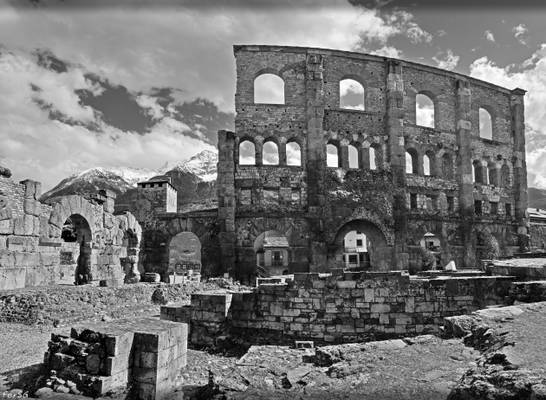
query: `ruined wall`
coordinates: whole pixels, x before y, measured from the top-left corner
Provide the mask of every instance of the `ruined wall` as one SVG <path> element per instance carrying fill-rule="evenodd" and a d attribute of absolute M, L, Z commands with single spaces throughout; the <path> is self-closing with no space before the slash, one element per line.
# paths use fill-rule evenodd
<path fill-rule="evenodd" d="M 413 279 L 401 272 L 382 273 L 346 273 L 342 276 L 338 275 L 320 276 L 316 274 L 295 274 L 294 281 L 278 284 L 262 284 L 252 292 L 217 295 L 198 294 L 192 295 L 191 306 L 162 306 L 161 318 L 190 323 L 190 342 L 194 344 L 213 344 L 217 336 L 230 332 L 257 340 L 265 335 L 272 340 L 288 342 L 295 339 L 309 339 L 321 342 L 347 342 L 432 333 L 438 333 L 445 316 L 466 314 L 492 304 L 503 304 L 509 292 L 511 281 L 510 277 L 479 277 L 432 279 Z"/>
<path fill-rule="evenodd" d="M 100 201 L 92 201 L 76 195 L 61 197 L 50 205 L 44 204 L 39 201 L 41 186 L 39 182 L 28 180 L 16 183 L 4 175 L 0 177 L 0 290 L 54 284 L 58 283 L 73 284 L 75 280 L 77 262 L 81 250 L 85 253 L 84 262 L 92 281 L 112 284 L 122 282 L 126 271 L 137 264 L 141 233 L 139 224 L 131 214 L 113 215 L 113 198 L 100 197 Z M 61 238 L 63 226 L 69 217 L 79 218 L 85 224 L 86 234 L 84 247 L 80 242 L 67 243 Z"/>
<path fill-rule="evenodd" d="M 475 268 L 487 252 L 484 243 L 495 242 L 502 256 L 527 247 L 526 189 L 523 114 L 523 89 L 509 90 L 459 74 L 409 62 L 362 54 L 320 49 L 272 46 L 234 46 L 237 72 L 235 132 L 219 131 L 218 199 L 223 251 L 226 269 L 239 278 L 248 278 L 256 268 L 251 242 L 267 229 L 286 233 L 291 221 L 304 231 L 297 243 L 288 243 L 298 249 L 290 253 L 291 270 L 325 271 L 340 265 L 340 235 L 350 224 L 373 238 L 372 269 L 421 269 L 420 241 L 425 233 L 432 233 L 440 239 L 439 259 L 442 266 L 454 259 L 458 267 Z M 259 104 L 254 99 L 254 79 L 264 74 L 274 74 L 284 82 L 284 104 Z M 364 91 L 364 110 L 344 109 L 340 107 L 340 81 L 347 78 L 360 82 Z M 418 126 L 416 119 L 416 99 L 418 94 L 426 94 L 434 103 L 433 127 Z M 481 107 L 491 114 L 493 136 L 489 139 L 480 136 L 478 114 Z M 263 165 L 264 145 L 273 141 L 278 147 L 278 165 Z M 301 165 L 287 165 L 287 144 L 297 142 L 301 149 Z M 254 145 L 254 163 L 240 164 L 240 144 L 247 141 Z M 329 143 L 337 148 L 338 166 L 327 167 L 326 148 Z M 406 173 L 406 151 L 414 156 L 416 169 Z M 358 166 L 350 165 L 349 151 L 357 151 Z M 473 163 L 480 166 L 481 179 L 475 179 Z M 430 159 L 430 173 L 424 173 L 424 159 Z"/>

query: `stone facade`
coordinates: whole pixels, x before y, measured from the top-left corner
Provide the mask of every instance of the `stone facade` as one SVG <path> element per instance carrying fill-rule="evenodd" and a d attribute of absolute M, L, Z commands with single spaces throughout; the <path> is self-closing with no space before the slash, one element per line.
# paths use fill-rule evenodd
<path fill-rule="evenodd" d="M 323 276 L 313 273 L 295 274 L 293 281 L 276 284 L 261 284 L 253 292 L 225 294 L 193 294 L 190 306 L 162 306 L 161 318 L 190 324 L 190 342 L 196 345 L 215 345 L 219 336 L 230 334 L 256 341 L 262 336 L 268 342 L 290 342 L 294 340 L 307 339 L 322 343 L 335 342 L 352 342 L 439 332 L 444 317 L 466 314 L 492 304 L 501 304 L 506 301 L 512 282 L 511 277 L 480 277 L 413 279 L 403 272 L 327 274 Z"/>
<path fill-rule="evenodd" d="M 141 239 L 141 227 L 132 214 L 128 213 L 113 215 L 115 196 L 108 193 L 97 194 L 88 199 L 77 195 L 59 197 L 47 205 L 39 201 L 41 186 L 39 182 L 28 180 L 17 183 L 4 174 L 0 176 L 0 290 L 61 283 L 72 284 L 80 280 L 111 285 L 123 282 L 124 276 L 138 276 L 138 257 Z M 70 239 L 63 237 L 63 228 L 69 219 L 73 222 L 75 238 Z"/>
<path fill-rule="evenodd" d="M 218 214 L 223 265 L 233 275 L 245 281 L 256 274 L 256 252 L 253 245 L 259 235 L 267 231 L 283 232 L 289 242 L 289 272 L 309 271 L 318 272 L 341 266 L 343 235 L 351 229 L 363 232 L 371 241 L 370 263 L 373 270 L 403 269 L 419 270 L 422 264 L 421 243 L 425 234 L 433 234 L 439 239 L 438 260 L 441 267 L 452 260 L 460 268 L 476 268 L 480 259 L 490 257 L 490 246 L 504 257 L 528 247 L 528 231 L 523 112 L 523 89 L 509 90 L 459 74 L 409 62 L 370 55 L 322 49 L 272 46 L 234 46 L 237 72 L 235 132 L 220 131 L 218 139 Z M 266 73 L 276 75 L 283 80 L 284 104 L 259 104 L 254 101 L 254 78 Z M 364 88 L 364 110 L 341 109 L 339 84 L 345 77 L 358 81 Z M 419 93 L 427 95 L 434 103 L 434 128 L 416 124 L 416 97 Z M 479 109 L 487 109 L 492 121 L 492 139 L 480 137 Z M 264 145 L 274 142 L 278 150 L 278 166 L 263 163 Z M 240 163 L 243 142 L 252 142 L 255 154 L 253 165 Z M 289 165 L 287 147 L 296 142 L 300 149 L 301 165 Z M 338 168 L 328 168 L 326 162 L 328 143 L 337 148 Z M 358 152 L 358 168 L 348 166 L 351 146 Z M 413 156 L 415 167 L 412 173 L 406 173 L 406 154 Z M 430 172 L 425 173 L 423 167 L 425 156 L 429 161 Z"/>

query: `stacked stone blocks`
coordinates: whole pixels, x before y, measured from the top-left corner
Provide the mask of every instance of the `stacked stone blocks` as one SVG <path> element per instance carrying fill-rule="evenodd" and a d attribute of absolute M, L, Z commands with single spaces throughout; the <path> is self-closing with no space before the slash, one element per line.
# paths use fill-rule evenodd
<path fill-rule="evenodd" d="M 164 399 L 171 396 L 180 384 L 177 377 L 181 369 L 186 366 L 187 346 L 187 325 L 147 318 L 139 320 L 123 320 L 110 323 L 73 328 L 70 337 L 53 334 L 43 361 L 52 375 L 76 384 L 77 390 L 89 396 L 98 397 L 110 392 L 129 391 L 133 399 L 144 400 Z"/>

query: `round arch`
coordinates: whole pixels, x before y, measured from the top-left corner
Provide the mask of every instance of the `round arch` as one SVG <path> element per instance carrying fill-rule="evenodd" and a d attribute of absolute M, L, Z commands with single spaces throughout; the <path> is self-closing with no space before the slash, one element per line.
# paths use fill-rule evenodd
<path fill-rule="evenodd" d="M 354 231 L 365 236 L 367 241 L 366 248 L 369 258 L 369 268 L 372 270 L 389 270 L 391 262 L 391 249 L 387 243 L 387 239 L 379 227 L 371 221 L 363 219 L 356 219 L 345 223 L 338 229 L 336 234 L 328 249 L 328 264 L 332 266 L 345 267 L 345 238 L 350 232 Z"/>
<path fill-rule="evenodd" d="M 256 268 L 257 276 L 264 277 L 275 275 L 280 275 L 288 273 L 289 267 L 289 251 L 290 247 L 287 236 L 278 230 L 268 230 L 258 235 L 254 241 L 253 246 L 254 252 L 256 256 Z"/>
<path fill-rule="evenodd" d="M 61 230 L 61 238 L 62 240 L 60 252 L 60 276 L 59 283 L 75 284 L 79 285 L 92 282 L 91 265 L 91 257 L 92 249 L 91 245 L 93 237 L 89 222 L 80 214 L 71 214 L 66 219 Z"/>

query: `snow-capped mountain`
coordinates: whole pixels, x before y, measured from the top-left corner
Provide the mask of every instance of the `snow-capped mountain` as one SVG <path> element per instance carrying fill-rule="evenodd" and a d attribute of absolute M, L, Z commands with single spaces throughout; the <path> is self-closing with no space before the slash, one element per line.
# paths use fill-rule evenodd
<path fill-rule="evenodd" d="M 193 174 L 200 178 L 203 182 L 208 182 L 216 180 L 217 176 L 217 166 L 218 156 L 216 152 L 204 150 L 183 163 L 178 165 L 173 168 L 184 172 L 188 172 Z"/>
<path fill-rule="evenodd" d="M 96 167 L 72 175 L 64 179 L 52 189 L 42 195 L 42 201 L 63 195 L 78 194 L 83 195 L 96 192 L 100 189 L 108 189 L 114 191 L 120 199 L 126 192 L 129 197 L 133 196 L 132 192 L 138 182 L 145 181 L 160 175 L 167 175 L 171 177 L 173 186 L 179 190 L 179 204 L 185 204 L 194 200 L 195 196 L 206 188 L 200 195 L 212 195 L 216 177 L 216 169 L 217 155 L 214 151 L 205 150 L 193 156 L 189 159 L 173 166 L 166 164 L 162 167 L 155 170 L 127 167 L 118 167 L 112 168 Z"/>

